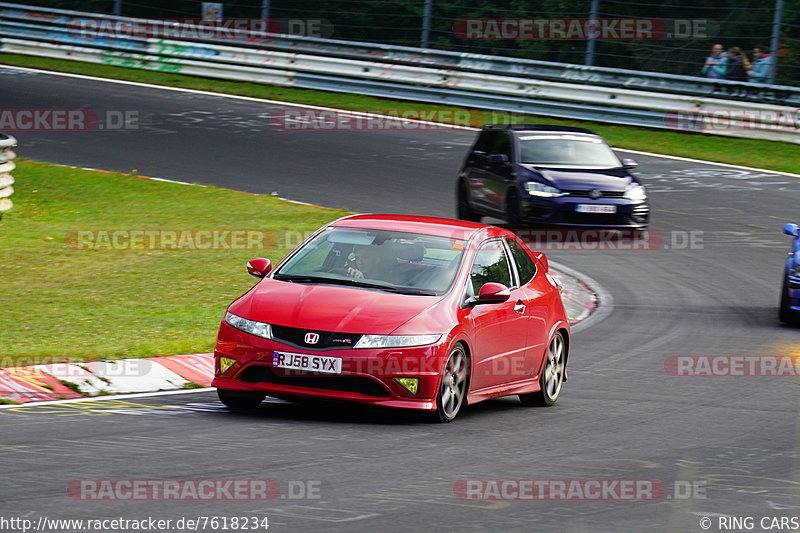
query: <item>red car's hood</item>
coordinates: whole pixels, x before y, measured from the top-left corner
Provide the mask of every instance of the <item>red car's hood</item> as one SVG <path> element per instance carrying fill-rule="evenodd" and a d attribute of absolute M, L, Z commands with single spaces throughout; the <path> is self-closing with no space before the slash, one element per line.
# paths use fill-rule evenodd
<path fill-rule="evenodd" d="M 253 320 L 279 325 L 312 330 L 368 334 L 389 334 L 397 328 L 442 301 L 443 297 L 395 294 L 383 291 L 332 285 L 321 285 L 280 281 L 267 278 L 231 305 L 230 310 L 234 314 Z M 419 335 L 430 331 L 417 331 Z"/>

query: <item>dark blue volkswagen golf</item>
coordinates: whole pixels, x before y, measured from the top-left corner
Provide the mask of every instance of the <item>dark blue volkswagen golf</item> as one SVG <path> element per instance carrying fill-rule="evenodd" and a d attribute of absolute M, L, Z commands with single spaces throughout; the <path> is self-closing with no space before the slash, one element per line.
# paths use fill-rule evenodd
<path fill-rule="evenodd" d="M 562 126 L 522 124 L 484 125 L 466 158 L 457 182 L 457 215 L 462 220 L 479 221 L 482 216 L 494 216 L 506 219 L 512 228 L 528 224 L 617 228 L 646 228 L 649 218 L 649 206 L 645 187 L 628 171 L 638 165 L 631 159 L 621 159 L 600 136 L 588 129 Z"/>
<path fill-rule="evenodd" d="M 800 230 L 797 224 L 789 223 L 784 226 L 784 233 L 793 237 L 792 248 L 787 257 L 783 279 L 781 294 L 779 313 L 779 320 L 784 323 L 796 325 L 800 323 Z"/>

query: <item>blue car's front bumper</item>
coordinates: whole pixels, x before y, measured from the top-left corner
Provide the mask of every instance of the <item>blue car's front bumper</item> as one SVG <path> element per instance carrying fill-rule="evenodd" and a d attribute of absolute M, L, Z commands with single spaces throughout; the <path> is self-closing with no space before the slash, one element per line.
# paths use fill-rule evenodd
<path fill-rule="evenodd" d="M 531 196 L 526 196 L 521 203 L 521 215 L 525 222 L 559 226 L 572 226 L 618 228 L 644 228 L 648 226 L 650 209 L 647 201 L 635 201 L 618 197 L 614 198 L 606 197 L 595 199 L 584 197 L 567 196 L 555 198 L 546 198 Z M 578 210 L 578 205 L 587 206 L 613 206 L 615 212 L 609 213 L 582 212 Z"/>

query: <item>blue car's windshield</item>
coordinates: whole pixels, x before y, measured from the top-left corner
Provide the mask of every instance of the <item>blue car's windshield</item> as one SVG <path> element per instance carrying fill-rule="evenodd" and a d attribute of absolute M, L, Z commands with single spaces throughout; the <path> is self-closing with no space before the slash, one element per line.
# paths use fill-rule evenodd
<path fill-rule="evenodd" d="M 543 166 L 578 168 L 615 168 L 621 166 L 620 161 L 610 147 L 597 136 L 581 134 L 539 133 L 524 133 L 519 136 L 520 156 L 520 162 L 534 165 Z"/>
<path fill-rule="evenodd" d="M 330 227 L 318 234 L 307 243 L 273 274 L 274 279 L 309 283 L 320 282 L 337 283 L 411 294 L 439 295 L 448 291 L 454 279 L 467 242 L 458 239 L 397 231 L 339 227 Z"/>

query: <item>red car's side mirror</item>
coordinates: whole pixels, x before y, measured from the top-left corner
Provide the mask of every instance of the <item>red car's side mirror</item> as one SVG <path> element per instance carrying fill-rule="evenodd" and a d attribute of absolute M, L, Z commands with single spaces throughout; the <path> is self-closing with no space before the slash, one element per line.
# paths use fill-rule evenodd
<path fill-rule="evenodd" d="M 549 262 L 547 258 L 545 253 L 541 252 L 534 252 L 534 257 L 541 263 L 545 270 L 545 272 L 549 271 Z"/>
<path fill-rule="evenodd" d="M 265 258 L 256 258 L 251 260 L 247 264 L 247 269 L 248 273 L 254 276 L 259 278 L 263 278 L 271 271 L 272 267 L 270 260 Z"/>
<path fill-rule="evenodd" d="M 476 299 L 476 303 L 499 303 L 507 301 L 510 297 L 510 289 L 501 283 L 493 282 L 488 282 L 480 288 Z"/>

